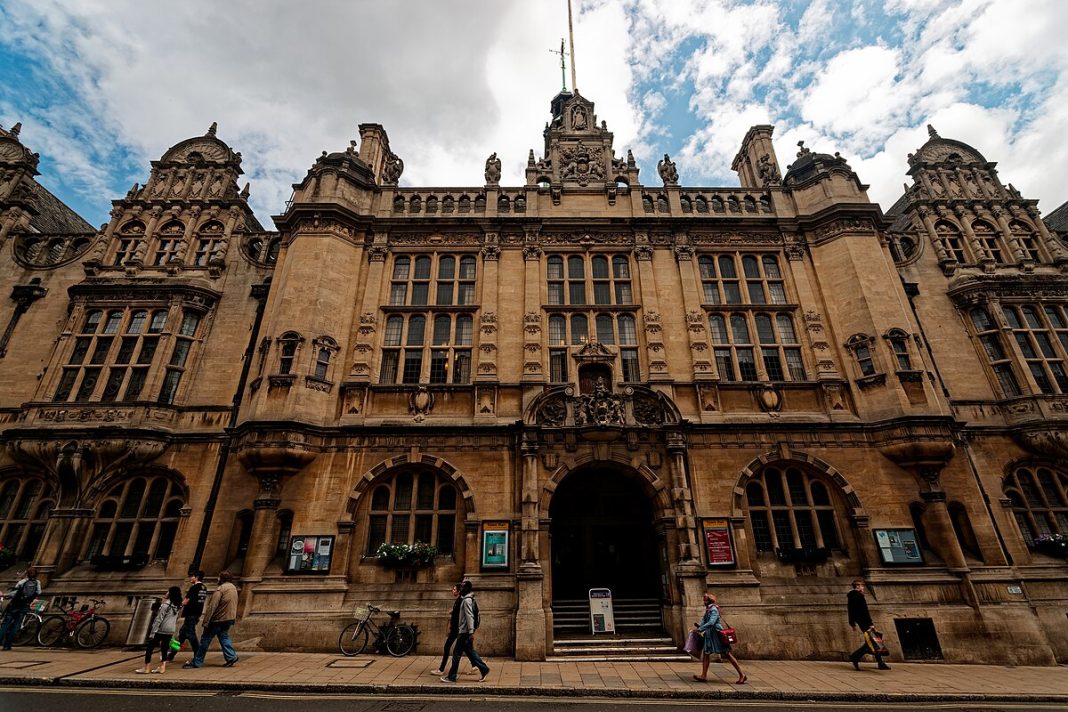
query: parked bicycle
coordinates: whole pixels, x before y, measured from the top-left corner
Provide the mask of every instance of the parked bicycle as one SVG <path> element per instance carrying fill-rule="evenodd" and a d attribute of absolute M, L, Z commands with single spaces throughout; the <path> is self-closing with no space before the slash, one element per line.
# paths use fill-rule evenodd
<path fill-rule="evenodd" d="M 111 626 L 107 619 L 97 614 L 97 609 L 103 607 L 104 601 L 91 598 L 91 605 L 83 605 L 76 610 L 77 602 L 67 609 L 62 608 L 60 613 L 46 616 L 42 622 L 37 637 L 38 643 L 43 646 L 53 646 L 66 638 L 72 638 L 78 647 L 88 649 L 97 647 L 106 639 Z"/>
<path fill-rule="evenodd" d="M 14 646 L 23 646 L 36 642 L 42 623 L 42 617 L 39 612 L 46 603 L 38 600 L 24 616 L 20 627 L 12 641 Z"/>
<path fill-rule="evenodd" d="M 397 611 L 385 611 L 389 618 L 389 623 L 379 626 L 372 617 L 383 610 L 368 603 L 366 606 L 358 606 L 353 613 L 357 620 L 344 628 L 339 637 L 339 649 L 344 656 L 356 656 L 365 650 L 372 634 L 375 636 L 375 647 L 380 653 L 383 649 L 394 657 L 401 657 L 410 653 L 416 645 L 417 631 L 414 626 L 397 622 L 401 614 Z"/>

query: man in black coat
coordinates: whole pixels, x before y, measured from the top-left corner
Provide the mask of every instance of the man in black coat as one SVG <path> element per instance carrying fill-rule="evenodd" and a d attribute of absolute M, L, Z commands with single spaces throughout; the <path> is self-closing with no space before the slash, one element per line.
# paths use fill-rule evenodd
<path fill-rule="evenodd" d="M 864 594 L 865 584 L 861 578 L 853 581 L 852 588 L 847 595 L 847 606 L 848 618 L 851 629 L 855 631 L 859 628 L 862 632 L 866 632 L 874 628 L 873 623 Z M 880 670 L 890 670 L 889 666 L 883 661 L 881 656 L 870 649 L 866 642 L 849 657 L 855 669 L 859 670 L 859 663 L 862 658 L 869 653 L 874 654 Z"/>

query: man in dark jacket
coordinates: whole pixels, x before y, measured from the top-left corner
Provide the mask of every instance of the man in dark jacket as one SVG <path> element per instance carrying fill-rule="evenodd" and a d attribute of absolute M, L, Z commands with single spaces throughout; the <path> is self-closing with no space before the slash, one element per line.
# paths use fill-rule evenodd
<path fill-rule="evenodd" d="M 199 648 L 199 640 L 197 634 L 197 627 L 208 596 L 208 591 L 203 581 L 204 575 L 203 571 L 193 569 L 190 573 L 190 586 L 186 593 L 182 604 L 183 624 L 177 635 L 179 646 L 185 641 L 189 641 L 190 650 L 195 654 Z M 173 661 L 178 651 L 172 648 L 168 659 Z"/>
<path fill-rule="evenodd" d="M 855 631 L 859 628 L 862 633 L 872 630 L 874 626 L 864 594 L 865 584 L 862 579 L 853 580 L 852 588 L 847 595 L 847 606 L 848 618 L 851 629 Z M 870 653 L 874 655 L 878 664 L 878 670 L 890 670 L 889 666 L 883 661 L 881 656 L 870 649 L 865 641 L 863 645 L 849 656 L 855 669 L 859 670 L 859 662 L 866 655 Z"/>
<path fill-rule="evenodd" d="M 473 587 L 469 580 L 464 580 L 461 585 L 461 605 L 458 619 L 457 640 L 453 649 L 453 659 L 449 672 L 440 678 L 442 682 L 456 682 L 461 657 L 466 654 L 470 661 L 481 673 L 479 682 L 485 682 L 490 670 L 474 648 L 475 632 L 479 626 L 480 618 L 472 593 Z"/>
<path fill-rule="evenodd" d="M 1 597 L 10 598 L 10 602 L 0 625 L 0 635 L 3 650 L 11 650 L 13 642 L 22 626 L 23 620 L 31 605 L 41 592 L 41 587 L 36 575 L 36 569 L 31 565 L 26 571 L 24 576 L 7 595 Z"/>

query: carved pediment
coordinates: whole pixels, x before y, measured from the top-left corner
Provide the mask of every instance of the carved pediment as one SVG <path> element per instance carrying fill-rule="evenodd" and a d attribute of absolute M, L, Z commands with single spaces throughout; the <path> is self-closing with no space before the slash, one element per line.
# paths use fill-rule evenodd
<path fill-rule="evenodd" d="M 551 389 L 542 394 L 528 409 L 525 420 L 526 424 L 549 428 L 572 428 L 587 429 L 610 428 L 648 428 L 676 424 L 681 420 L 678 409 L 672 401 L 662 394 L 642 386 L 628 386 L 619 393 L 613 393 L 603 384 L 598 384 L 593 393 L 577 394 L 573 386 L 564 386 Z"/>

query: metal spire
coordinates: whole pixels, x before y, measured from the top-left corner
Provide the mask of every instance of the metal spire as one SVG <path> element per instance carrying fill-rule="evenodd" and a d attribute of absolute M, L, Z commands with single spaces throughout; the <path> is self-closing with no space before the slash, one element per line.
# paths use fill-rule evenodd
<path fill-rule="evenodd" d="M 561 70 L 562 92 L 567 92 L 566 77 L 566 71 L 565 58 L 566 54 L 564 40 L 565 39 L 561 38 L 560 50 L 548 50 L 552 53 L 560 55 L 560 66 Z"/>

